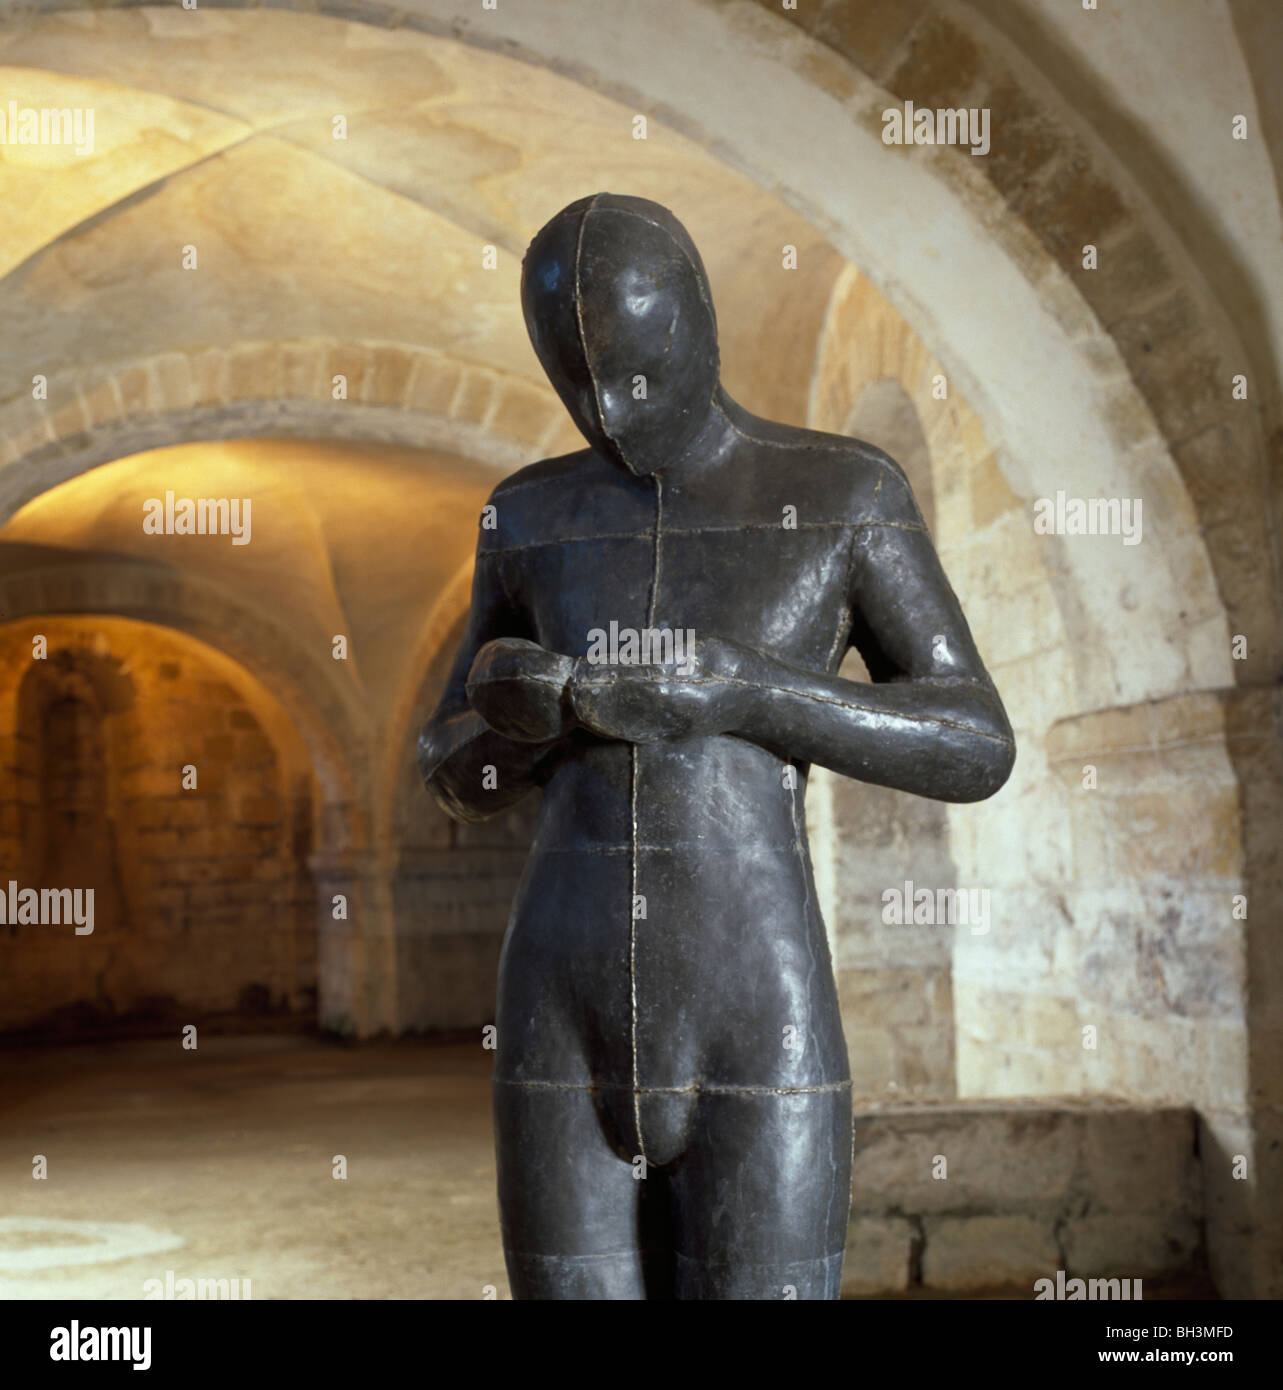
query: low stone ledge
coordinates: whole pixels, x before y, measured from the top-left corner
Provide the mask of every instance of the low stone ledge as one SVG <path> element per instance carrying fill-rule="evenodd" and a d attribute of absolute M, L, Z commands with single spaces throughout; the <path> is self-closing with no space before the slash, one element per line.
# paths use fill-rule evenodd
<path fill-rule="evenodd" d="M 844 1295 L 901 1294 L 917 1288 L 952 1293 L 1006 1286 L 1033 1289 L 1034 1280 L 1065 1270 L 1068 1277 L 1162 1278 L 1197 1272 L 1203 1261 L 1202 1187 L 1193 1110 L 1169 1107 L 1140 1107 L 1111 1099 L 1046 1101 L 892 1102 L 861 1105 L 856 1111 L 851 1211 L 843 1289 Z"/>

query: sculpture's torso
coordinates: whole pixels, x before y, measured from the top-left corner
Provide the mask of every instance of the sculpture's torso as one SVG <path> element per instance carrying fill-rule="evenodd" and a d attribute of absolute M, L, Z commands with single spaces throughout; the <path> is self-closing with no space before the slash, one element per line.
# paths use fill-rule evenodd
<path fill-rule="evenodd" d="M 713 1090 L 844 1089 L 848 1071 L 830 958 L 810 867 L 803 807 L 806 771 L 743 739 L 718 737 L 630 745 L 584 737 L 563 757 L 545 790 L 537 837 L 516 904 L 501 966 L 496 1081 L 593 1088 L 610 1139 L 620 1152 L 663 1163 L 681 1153 L 696 1097 Z M 589 451 L 526 468 L 497 492 L 498 527 L 484 535 L 479 563 L 493 566 L 532 640 L 553 651 L 584 655 L 592 629 L 668 627 L 728 637 L 814 671 L 836 671 L 849 638 L 848 582 L 853 530 L 871 507 L 883 475 L 878 463 L 821 437 L 752 420 L 759 429 L 715 468 L 679 481 L 634 477 Z"/>

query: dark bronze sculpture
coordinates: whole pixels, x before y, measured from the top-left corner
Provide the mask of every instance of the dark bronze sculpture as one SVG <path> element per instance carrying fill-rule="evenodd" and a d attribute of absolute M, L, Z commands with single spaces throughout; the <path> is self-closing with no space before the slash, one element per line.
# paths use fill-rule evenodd
<path fill-rule="evenodd" d="M 836 1298 L 846 1233 L 852 1136 L 849 1070 L 830 958 L 811 873 L 803 809 L 808 765 L 949 802 L 984 799 L 1004 784 L 1015 756 L 1011 730 L 899 466 L 863 442 L 768 422 L 738 407 L 721 388 L 714 313 L 702 262 L 683 227 L 660 205 L 604 193 L 565 208 L 536 235 L 523 264 L 523 310 L 537 356 L 590 447 L 527 467 L 496 487 L 479 541 L 470 620 L 440 705 L 419 740 L 424 779 L 452 816 L 478 821 L 543 786 L 539 828 L 510 923 L 500 966 L 494 1094 L 501 1221 L 515 1298 Z M 835 674 L 851 644 L 863 654 L 872 683 L 853 683 Z M 660 648 L 657 661 L 628 662 L 643 647 Z"/>

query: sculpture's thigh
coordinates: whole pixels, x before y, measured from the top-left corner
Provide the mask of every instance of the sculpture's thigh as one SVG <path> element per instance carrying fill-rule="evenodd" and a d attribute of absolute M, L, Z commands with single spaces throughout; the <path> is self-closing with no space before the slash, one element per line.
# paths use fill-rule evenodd
<path fill-rule="evenodd" d="M 648 1297 L 639 1227 L 641 1190 L 647 1184 L 634 1178 L 633 1164 L 616 1153 L 606 1138 L 589 1090 L 495 1083 L 494 1102 L 500 1217 L 511 1291 L 514 1299 L 640 1299 Z"/>
<path fill-rule="evenodd" d="M 849 1085 L 798 1093 L 744 1092 L 701 1095 L 688 1148 L 670 1176 L 675 1223 L 677 1297 L 684 1299 L 836 1299 L 839 1294 L 849 1206 L 853 1126 Z"/>

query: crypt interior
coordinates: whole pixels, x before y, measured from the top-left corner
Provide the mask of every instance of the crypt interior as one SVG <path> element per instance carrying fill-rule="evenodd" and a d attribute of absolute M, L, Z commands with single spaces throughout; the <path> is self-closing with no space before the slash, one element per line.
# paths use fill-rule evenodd
<path fill-rule="evenodd" d="M 94 150 L 6 143 L 0 179 L 0 881 L 95 890 L 95 925 L 0 924 L 0 1293 L 128 1298 L 165 1272 L 253 1281 L 253 1297 L 505 1297 L 487 1093 L 497 956 L 538 810 L 536 798 L 477 826 L 451 823 L 421 785 L 414 748 L 464 627 L 479 513 L 496 481 L 531 461 L 583 446 L 529 346 L 517 291 L 524 247 L 557 208 L 600 189 L 656 199 L 685 222 L 710 271 L 729 392 L 760 416 L 871 441 L 901 462 L 1017 734 L 1015 773 L 992 801 L 948 806 L 813 771 L 806 812 L 855 1081 L 856 1151 L 844 1292 L 852 1297 L 1029 1295 L 1040 1276 L 1129 1276 L 1214 1298 L 1278 1298 L 1283 1291 L 1283 952 L 1277 951 L 1281 815 L 1279 545 L 1283 324 L 1283 16 L 1266 0 L 1082 8 L 1049 0 L 615 0 L 483 5 L 471 0 L 79 8 L 42 0 L 0 14 L 0 96 L 28 107 L 93 108 Z M 882 110 L 903 103 L 991 111 L 991 148 L 884 144 Z M 1037 532 L 1035 504 L 1057 496 L 1143 499 L 1143 539 Z M 146 503 L 167 496 L 253 500 L 248 541 L 145 530 Z M 884 894 L 905 884 L 988 894 L 985 927 L 886 923 Z"/>

